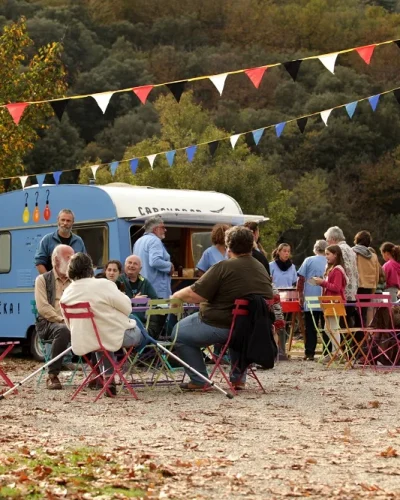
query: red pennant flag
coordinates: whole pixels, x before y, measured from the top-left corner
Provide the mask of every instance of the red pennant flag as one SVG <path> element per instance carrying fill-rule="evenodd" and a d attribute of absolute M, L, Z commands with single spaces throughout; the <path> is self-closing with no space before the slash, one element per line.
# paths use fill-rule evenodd
<path fill-rule="evenodd" d="M 245 73 L 249 78 L 257 89 L 258 89 L 264 74 L 267 69 L 267 67 L 260 67 L 251 69 L 245 71 Z"/>
<path fill-rule="evenodd" d="M 376 45 L 370 45 L 355 49 L 356 51 L 365 62 L 366 64 L 370 64 L 371 59 Z"/>
<path fill-rule="evenodd" d="M 148 86 L 143 86 L 137 87 L 132 89 L 134 93 L 135 93 L 142 103 L 143 104 L 145 104 L 148 96 L 151 91 L 154 87 L 153 85 L 146 85 Z"/>
<path fill-rule="evenodd" d="M 10 103 L 12 104 L 8 104 L 5 106 L 8 110 L 13 119 L 15 124 L 18 125 L 23 113 L 25 109 L 29 104 L 27 103 Z"/>

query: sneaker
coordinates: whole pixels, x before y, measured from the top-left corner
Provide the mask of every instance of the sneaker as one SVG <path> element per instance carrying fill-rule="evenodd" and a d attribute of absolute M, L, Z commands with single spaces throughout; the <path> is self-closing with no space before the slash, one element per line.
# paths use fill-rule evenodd
<path fill-rule="evenodd" d="M 60 381 L 57 375 L 49 375 L 46 381 L 46 385 L 47 389 L 52 390 L 62 390 L 62 386 Z"/>
<path fill-rule="evenodd" d="M 245 383 L 243 382 L 237 382 L 231 381 L 231 383 L 234 389 L 237 390 L 245 390 Z"/>
<path fill-rule="evenodd" d="M 314 355 L 305 355 L 303 359 L 303 360 L 308 361 L 314 361 L 315 357 L 314 359 Z"/>
<path fill-rule="evenodd" d="M 207 386 L 207 384 L 200 384 L 189 382 L 187 383 L 183 383 L 179 384 L 179 387 L 183 390 L 191 391 L 195 391 L 204 390 Z"/>

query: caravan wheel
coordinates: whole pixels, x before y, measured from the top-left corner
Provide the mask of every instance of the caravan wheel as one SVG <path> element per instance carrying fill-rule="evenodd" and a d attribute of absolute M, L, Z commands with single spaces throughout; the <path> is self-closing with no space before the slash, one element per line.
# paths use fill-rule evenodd
<path fill-rule="evenodd" d="M 44 360 L 43 352 L 42 351 L 38 336 L 35 328 L 32 329 L 30 336 L 30 352 L 33 357 L 35 360 L 43 362 Z"/>

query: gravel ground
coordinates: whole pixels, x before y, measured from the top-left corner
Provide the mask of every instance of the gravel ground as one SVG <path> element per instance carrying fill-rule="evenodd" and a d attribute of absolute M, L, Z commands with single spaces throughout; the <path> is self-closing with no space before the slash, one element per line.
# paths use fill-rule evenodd
<path fill-rule="evenodd" d="M 109 450 L 126 448 L 140 455 L 147 454 L 156 463 L 168 467 L 171 473 L 162 486 L 155 488 L 154 498 L 188 499 L 279 498 L 285 497 L 350 499 L 365 498 L 400 498 L 400 471 L 399 467 L 400 441 L 400 373 L 328 369 L 316 363 L 294 360 L 279 363 L 272 371 L 257 371 L 268 392 L 264 396 L 252 386 L 230 401 L 218 393 L 180 393 L 164 387 L 145 392 L 139 390 L 139 401 L 103 398 L 98 403 L 70 401 L 71 389 L 51 392 L 31 381 L 18 394 L 0 402 L 0 428 L 3 446 L 26 444 L 33 447 L 45 442 L 49 446 L 94 446 Z M 37 365 L 31 361 L 11 357 L 7 366 L 12 380 L 19 380 Z"/>

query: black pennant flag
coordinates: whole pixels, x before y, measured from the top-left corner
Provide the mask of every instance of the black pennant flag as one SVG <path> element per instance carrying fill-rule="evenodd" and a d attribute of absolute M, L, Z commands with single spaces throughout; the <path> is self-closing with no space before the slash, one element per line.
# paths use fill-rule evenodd
<path fill-rule="evenodd" d="M 7 178 L 3 179 L 3 184 L 4 192 L 7 192 L 10 188 L 11 180 L 10 178 Z"/>
<path fill-rule="evenodd" d="M 399 105 L 400 103 L 400 89 L 395 89 L 393 92 L 394 95 Z"/>
<path fill-rule="evenodd" d="M 213 141 L 208 144 L 210 155 L 213 157 L 219 145 L 219 141 Z"/>
<path fill-rule="evenodd" d="M 397 46 L 398 47 L 400 48 L 400 40 L 395 40 L 394 42 Z"/>
<path fill-rule="evenodd" d="M 245 141 L 247 145 L 250 149 L 252 149 L 256 148 L 256 145 L 253 134 L 252 132 L 247 132 L 249 133 L 244 134 Z"/>
<path fill-rule="evenodd" d="M 70 100 L 69 98 L 61 100 L 49 102 L 52 107 L 54 112 L 58 118 L 61 123 L 61 120 L 66 107 L 68 104 Z"/>
<path fill-rule="evenodd" d="M 297 124 L 299 129 L 301 133 L 304 133 L 305 128 L 307 124 L 308 118 L 306 117 L 301 118 L 297 119 Z"/>
<path fill-rule="evenodd" d="M 175 83 L 167 84 L 166 85 L 174 96 L 177 102 L 178 102 L 179 104 L 182 93 L 184 92 L 187 81 L 188 80 L 183 81 L 180 81 Z"/>
<path fill-rule="evenodd" d="M 292 77 L 293 81 L 296 81 L 297 76 L 302 60 L 294 60 L 296 61 L 292 61 L 283 63 L 284 66 L 287 71 L 290 75 Z"/>

